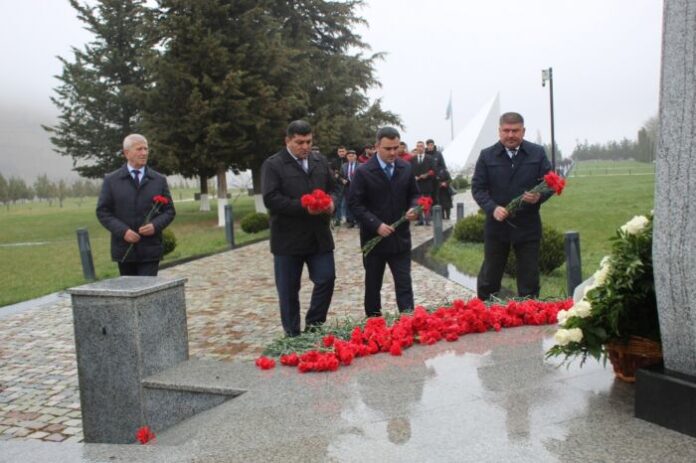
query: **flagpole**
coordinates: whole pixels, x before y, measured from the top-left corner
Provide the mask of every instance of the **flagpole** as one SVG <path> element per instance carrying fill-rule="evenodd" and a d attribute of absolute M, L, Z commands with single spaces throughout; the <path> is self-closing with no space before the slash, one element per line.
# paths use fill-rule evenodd
<path fill-rule="evenodd" d="M 455 139 L 454 138 L 454 127 L 453 118 L 453 114 L 450 115 L 451 127 L 451 140 Z"/>

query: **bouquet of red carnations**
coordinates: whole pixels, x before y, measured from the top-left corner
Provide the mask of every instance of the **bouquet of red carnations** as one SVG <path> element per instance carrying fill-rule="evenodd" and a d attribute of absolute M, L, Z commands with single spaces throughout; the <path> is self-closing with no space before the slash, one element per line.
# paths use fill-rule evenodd
<path fill-rule="evenodd" d="M 301 205 L 309 211 L 312 212 L 329 212 L 331 207 L 332 201 L 332 197 L 320 189 L 316 189 L 310 194 L 306 194 L 301 197 Z"/>
<path fill-rule="evenodd" d="M 143 225 L 149 223 L 152 218 L 159 210 L 163 206 L 169 204 L 170 200 L 166 197 L 161 195 L 156 195 L 152 199 L 153 203 L 152 207 L 146 216 Z M 135 244 L 131 243 L 123 257 L 121 263 L 125 262 L 125 260 L 133 248 Z"/>
<path fill-rule="evenodd" d="M 433 202 L 431 197 L 423 196 L 417 200 L 417 205 L 413 209 L 416 214 L 420 214 L 422 212 L 427 215 L 429 212 Z M 369 252 L 385 237 L 377 236 L 367 242 L 362 248 L 362 252 L 364 256 L 368 256 Z M 390 226 L 395 229 L 407 221 L 406 214 L 405 214 Z"/>
<path fill-rule="evenodd" d="M 549 193 L 560 195 L 565 187 L 566 180 L 551 170 L 544 177 L 542 181 L 528 192 L 533 193 L 538 193 L 542 194 Z M 521 195 L 510 201 L 506 208 L 511 218 L 512 218 L 522 205 L 523 204 L 522 195 Z"/>

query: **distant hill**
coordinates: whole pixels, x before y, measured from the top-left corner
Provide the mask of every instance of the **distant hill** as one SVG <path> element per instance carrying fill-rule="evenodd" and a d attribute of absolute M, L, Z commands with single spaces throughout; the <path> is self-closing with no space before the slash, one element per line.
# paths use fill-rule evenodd
<path fill-rule="evenodd" d="M 0 110 L 0 172 L 6 178 L 13 176 L 18 176 L 32 183 L 37 176 L 47 174 L 49 178 L 55 180 L 60 179 L 73 180 L 79 178 L 76 172 L 72 171 L 72 159 L 61 155 L 53 151 L 48 133 L 42 129 L 41 124 L 53 125 L 56 120 L 56 115 L 49 112 L 27 107 L 7 108 L 3 106 Z"/>

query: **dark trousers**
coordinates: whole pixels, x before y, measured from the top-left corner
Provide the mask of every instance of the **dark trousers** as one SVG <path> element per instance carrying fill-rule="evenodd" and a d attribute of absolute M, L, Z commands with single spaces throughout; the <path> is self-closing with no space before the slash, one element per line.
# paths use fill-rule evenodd
<path fill-rule="evenodd" d="M 538 264 L 540 241 L 531 241 L 519 243 L 513 243 L 500 241 L 486 236 L 484 246 L 484 260 L 477 279 L 477 294 L 480 299 L 486 300 L 501 289 L 501 282 L 511 245 L 514 250 L 517 264 L 516 274 L 518 295 L 524 297 L 537 298 L 539 294 L 539 268 Z"/>
<path fill-rule="evenodd" d="M 288 255 L 274 255 L 274 264 L 275 278 L 279 301 L 282 325 L 287 336 L 299 336 L 301 329 L 301 323 L 299 293 L 301 285 L 301 276 L 305 262 L 308 268 L 310 279 L 314 284 L 309 309 L 306 314 L 305 323 L 306 327 L 320 325 L 325 322 L 329 306 L 333 295 L 335 279 L 335 268 L 333 251 L 324 253 L 298 256 Z"/>
<path fill-rule="evenodd" d="M 382 254 L 373 252 L 369 253 L 363 260 L 365 271 L 365 311 L 367 316 L 379 316 L 381 312 L 381 290 L 385 268 L 388 263 L 394 279 L 397 305 L 400 312 L 412 311 L 414 306 L 414 300 L 411 277 L 411 251 L 407 250 L 399 253 L 386 253 Z"/>
<path fill-rule="evenodd" d="M 144 262 L 132 262 L 118 263 L 119 271 L 121 276 L 157 276 L 159 267 L 159 261 L 148 261 Z"/>

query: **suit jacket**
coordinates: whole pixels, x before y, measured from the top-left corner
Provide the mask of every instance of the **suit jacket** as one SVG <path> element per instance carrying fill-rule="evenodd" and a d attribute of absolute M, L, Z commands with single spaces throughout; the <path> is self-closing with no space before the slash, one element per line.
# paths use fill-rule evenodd
<path fill-rule="evenodd" d="M 423 163 L 418 163 L 418 155 L 414 155 L 410 162 L 414 177 L 433 171 L 434 175 L 437 172 L 436 169 L 435 161 L 429 154 L 424 154 Z M 417 184 L 422 194 L 429 195 L 435 191 L 435 175 L 417 181 Z"/>
<path fill-rule="evenodd" d="M 425 151 L 425 153 L 431 156 L 434 162 L 435 166 L 435 172 L 438 173 L 442 170 L 447 168 L 444 158 L 443 154 L 436 149 L 432 151 Z"/>
<path fill-rule="evenodd" d="M 348 204 L 354 216 L 360 223 L 360 233 L 362 246 L 377 235 L 377 230 L 382 223 L 391 224 L 395 222 L 405 214 L 407 210 L 416 205 L 420 195 L 410 165 L 397 157 L 394 164 L 394 172 L 390 180 L 387 175 L 382 169 L 375 155 L 369 161 L 358 168 L 352 181 L 348 199 Z M 396 253 L 411 249 L 411 241 L 410 228 L 408 224 L 403 224 L 397 228 L 395 233 L 384 239 L 376 246 L 372 252 L 381 253 Z"/>
<path fill-rule="evenodd" d="M 153 196 L 160 195 L 167 197 L 170 201 L 168 205 L 160 206 L 159 211 L 149 220 L 155 227 L 156 233 L 151 236 L 142 236 L 140 241 L 135 245 L 126 258 L 126 262 L 143 262 L 160 260 L 163 254 L 162 237 L 162 230 L 168 226 L 174 219 L 176 213 L 165 177 L 149 167 L 146 167 L 139 186 L 137 186 L 126 165 L 117 170 L 105 176 L 96 209 L 96 215 L 101 224 L 111 232 L 111 255 L 113 261 L 121 261 L 126 253 L 130 244 L 123 239 L 124 235 L 128 228 L 136 232 L 144 224 L 146 216 L 153 207 Z"/>
<path fill-rule="evenodd" d="M 272 253 L 279 255 L 305 255 L 333 251 L 334 243 L 330 228 L 330 214 L 311 215 L 301 204 L 301 197 L 317 189 L 322 189 L 328 194 L 333 194 L 335 189 L 333 173 L 324 155 L 309 153 L 307 173 L 287 150 L 283 149 L 266 159 L 262 165 L 261 182 L 264 203 L 269 212 L 271 233 L 270 244 Z M 334 204 L 339 203 L 334 196 Z"/>
<path fill-rule="evenodd" d="M 511 200 L 529 190 L 543 180 L 543 176 L 551 170 L 551 165 L 542 146 L 523 140 L 514 163 L 509 157 L 504 146 L 499 142 L 481 151 L 472 180 L 472 194 L 477 203 L 486 213 L 485 233 L 487 237 L 493 237 L 504 242 L 519 242 L 539 240 L 541 236 L 541 221 L 539 213 L 541 204 L 551 196 L 544 194 L 537 204 L 524 204 L 515 216 L 503 222 L 499 222 L 493 218 L 493 212 L 497 206 L 506 206 Z"/>
<path fill-rule="evenodd" d="M 347 160 L 341 167 L 341 173 L 340 178 L 344 179 L 348 182 L 343 186 L 346 196 L 348 194 L 352 178 L 349 178 L 349 166 L 350 164 Z M 361 164 L 356 159 L 354 167 L 353 177 L 358 168 Z"/>

